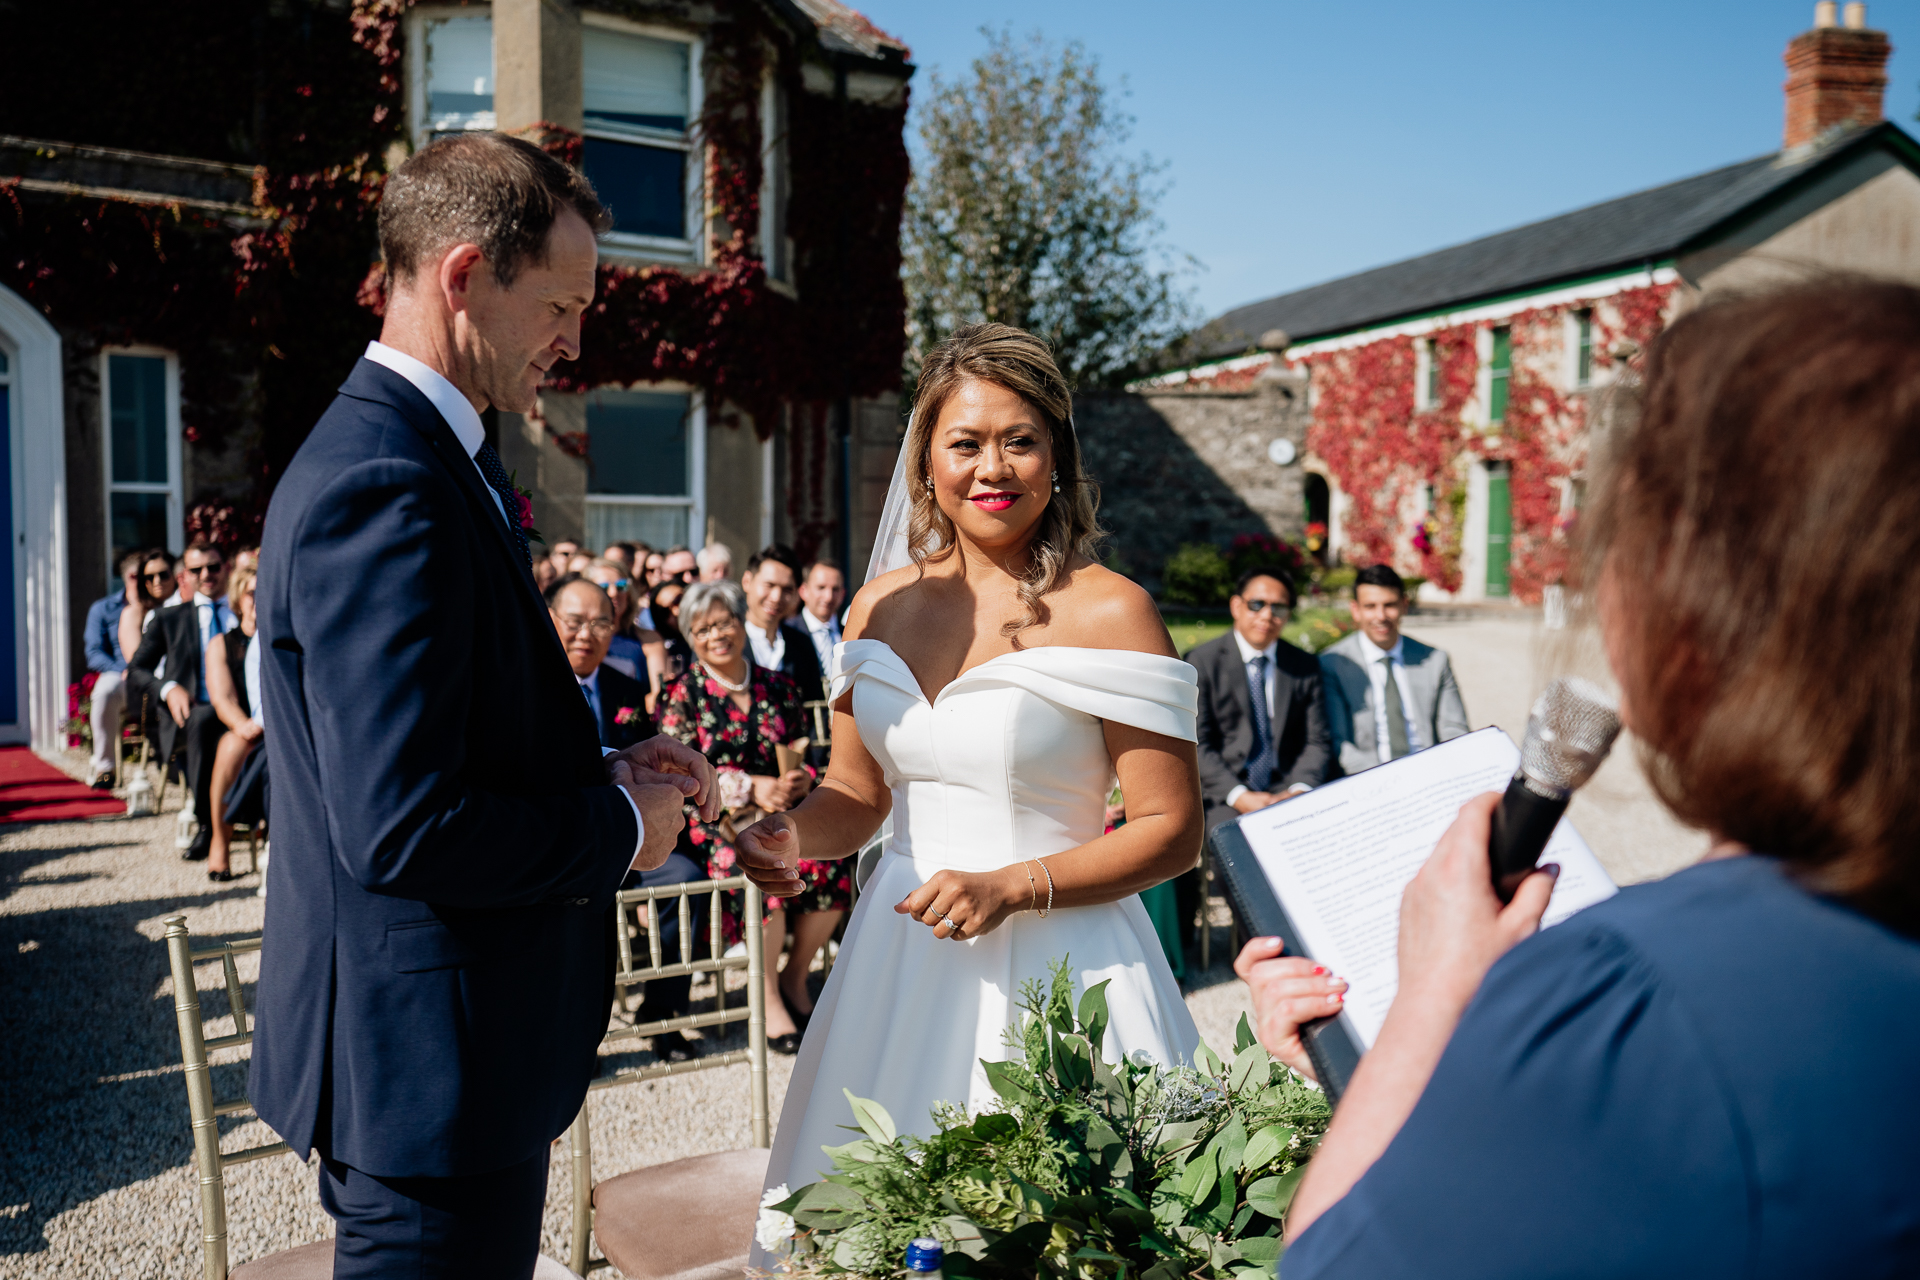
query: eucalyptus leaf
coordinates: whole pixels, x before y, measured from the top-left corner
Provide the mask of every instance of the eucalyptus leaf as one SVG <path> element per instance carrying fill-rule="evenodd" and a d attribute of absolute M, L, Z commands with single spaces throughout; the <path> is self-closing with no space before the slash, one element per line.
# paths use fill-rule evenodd
<path fill-rule="evenodd" d="M 1203 1040 L 1196 1048 L 1195 1057 L 1195 1065 L 1206 1074 L 1216 1076 L 1222 1074 L 1225 1068 L 1221 1060 Z"/>
<path fill-rule="evenodd" d="M 1233 1062 L 1229 1079 L 1229 1088 L 1236 1092 L 1245 1088 L 1254 1077 L 1256 1071 L 1264 1073 L 1268 1068 L 1271 1059 L 1264 1048 L 1256 1044 L 1242 1049 L 1237 1053 Z"/>
<path fill-rule="evenodd" d="M 1032 1101 L 1033 1097 L 1018 1081 L 1011 1064 L 1004 1062 L 983 1062 L 983 1068 L 990 1085 L 1000 1097 L 1011 1103 L 1024 1103 Z"/>
<path fill-rule="evenodd" d="M 897 1132 L 894 1123 L 886 1110 L 877 1102 L 856 1097 L 851 1091 L 843 1088 L 843 1092 L 851 1105 L 856 1119 L 863 1131 L 876 1142 L 889 1145 L 895 1141 Z"/>
<path fill-rule="evenodd" d="M 1084 992 L 1078 1005 L 1077 1019 L 1083 1033 L 1090 1042 L 1096 1045 L 1103 1044 L 1105 1030 L 1109 1022 L 1109 1013 L 1106 991 L 1111 979 L 1095 983 Z"/>
<path fill-rule="evenodd" d="M 1019 1133 L 1019 1123 L 1011 1116 L 1004 1113 L 983 1113 L 975 1119 L 971 1127 L 972 1135 L 984 1142 L 1001 1142 L 1011 1139 Z"/>
<path fill-rule="evenodd" d="M 959 1215 L 950 1215 L 940 1220 L 940 1226 L 944 1229 L 940 1234 L 952 1242 L 951 1248 L 974 1258 L 979 1258 L 985 1255 L 987 1244 L 979 1227 L 969 1218 Z"/>
<path fill-rule="evenodd" d="M 870 1163 L 876 1158 L 880 1145 L 869 1139 L 861 1138 L 839 1146 L 823 1146 L 822 1150 L 835 1167 L 844 1171 L 849 1165 Z"/>
<path fill-rule="evenodd" d="M 1285 1211 L 1278 1200 L 1281 1178 L 1276 1175 L 1256 1180 L 1245 1189 L 1244 1197 L 1247 1203 L 1266 1216 L 1278 1220 Z"/>
<path fill-rule="evenodd" d="M 1250 1025 L 1247 1015 L 1244 1011 L 1240 1017 L 1236 1028 L 1235 1039 L 1235 1050 L 1236 1054 L 1258 1041 Z"/>
<path fill-rule="evenodd" d="M 1214 1140 L 1223 1174 L 1230 1174 L 1240 1168 L 1248 1139 L 1245 1126 L 1236 1114 Z"/>
<path fill-rule="evenodd" d="M 1240 1162 L 1242 1168 L 1249 1172 L 1259 1171 L 1274 1161 L 1286 1150 L 1295 1132 L 1290 1126 L 1275 1124 L 1261 1129 L 1247 1144 Z"/>
<path fill-rule="evenodd" d="M 1278 1211 L 1267 1215 L 1278 1219 L 1285 1214 L 1306 1172 L 1306 1166 L 1303 1164 L 1278 1177 L 1273 1199 Z"/>
<path fill-rule="evenodd" d="M 1273 1264 L 1280 1257 L 1282 1242 L 1279 1236 L 1255 1236 L 1240 1239 L 1236 1244 L 1241 1257 L 1250 1262 L 1265 1264 Z"/>

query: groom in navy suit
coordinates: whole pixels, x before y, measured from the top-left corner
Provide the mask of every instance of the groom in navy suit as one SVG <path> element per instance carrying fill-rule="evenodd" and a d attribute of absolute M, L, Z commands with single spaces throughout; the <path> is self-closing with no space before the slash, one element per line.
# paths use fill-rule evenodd
<path fill-rule="evenodd" d="M 607 756 L 532 578 L 518 498 L 480 425 L 486 406 L 525 413 L 554 362 L 577 357 L 581 314 L 593 296 L 601 207 L 583 177 L 531 145 L 492 134 L 466 134 L 428 146 L 388 179 L 379 221 L 390 294 L 383 329 L 282 477 L 268 512 L 257 597 L 267 734 L 275 771 L 274 834 L 250 1089 L 258 1113 L 299 1155 L 321 1154 L 320 1197 L 337 1224 L 333 1275 L 528 1279 L 535 1265 L 550 1146 L 581 1106 L 609 1014 L 613 895 L 629 870 L 658 867 L 673 849 L 687 799 L 717 817 L 718 791 L 704 758 L 659 737 Z"/>

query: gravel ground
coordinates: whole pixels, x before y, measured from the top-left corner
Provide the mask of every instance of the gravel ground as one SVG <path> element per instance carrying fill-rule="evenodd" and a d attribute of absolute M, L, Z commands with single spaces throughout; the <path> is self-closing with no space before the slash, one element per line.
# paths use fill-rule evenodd
<path fill-rule="evenodd" d="M 172 847 L 174 815 L 154 817 L 0 828 L 0 1162 L 0 1277 L 185 1277 L 199 1274 L 198 1216 L 186 1106 L 162 935 L 165 915 L 186 914 L 197 939 L 252 937 L 263 919 L 257 876 L 212 886 L 200 864 L 182 863 Z M 748 1069 L 743 1065 L 616 1088 L 592 1096 L 595 1169 L 600 1175 L 749 1143 Z M 1415 619 L 1409 632 L 1451 651 L 1472 721 L 1521 732 L 1529 702 L 1550 673 L 1567 667 L 1534 615 L 1519 610 L 1461 621 Z M 1697 857 L 1704 843 L 1658 809 L 1630 751 L 1620 751 L 1576 803 L 1573 817 L 1610 871 L 1623 882 L 1659 876 Z M 330 1235 L 331 1224 L 317 1203 L 311 1171 L 288 1156 L 237 1166 L 226 1174 L 232 1263 Z M 1223 927 L 1213 971 L 1189 981 L 1189 1002 L 1204 1037 L 1217 1048 L 1230 1043 L 1246 994 L 1226 965 Z M 543 1251 L 564 1260 L 571 1199 L 565 1140 L 555 1147 Z M 222 1122 L 227 1150 L 274 1141 L 263 1124 L 241 1117 Z M 216 1096 L 228 1096 L 244 1085 L 243 1050 L 216 1058 Z M 199 980 L 208 1010 L 226 1009 L 218 967 L 202 965 Z M 770 1088 L 777 1117 L 792 1059 L 772 1056 Z M 243 981 L 257 972 L 257 955 L 242 960 Z M 720 1047 L 744 1044 L 737 1030 Z"/>

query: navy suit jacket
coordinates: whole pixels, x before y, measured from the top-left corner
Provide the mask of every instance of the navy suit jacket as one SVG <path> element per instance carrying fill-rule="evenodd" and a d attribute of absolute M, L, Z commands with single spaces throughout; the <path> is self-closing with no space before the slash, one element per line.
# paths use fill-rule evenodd
<path fill-rule="evenodd" d="M 645 701 L 648 690 L 646 686 L 603 663 L 597 672 L 601 710 L 599 721 L 600 741 L 604 747 L 620 750 L 656 735 L 653 718 L 646 708 Z M 630 709 L 633 714 L 627 723 L 619 723 L 620 712 Z"/>
<path fill-rule="evenodd" d="M 608 1018 L 612 899 L 633 858 L 638 834 L 629 801 L 606 781 L 596 729 L 529 572 L 473 463 L 431 403 L 398 374 L 362 359 L 279 482 L 266 518 L 257 599 L 268 748 L 274 767 L 274 828 L 249 1095 L 259 1114 L 302 1157 L 311 1149 L 374 1176 L 459 1176 L 495 1170 L 530 1158 L 567 1127 L 581 1104 Z"/>

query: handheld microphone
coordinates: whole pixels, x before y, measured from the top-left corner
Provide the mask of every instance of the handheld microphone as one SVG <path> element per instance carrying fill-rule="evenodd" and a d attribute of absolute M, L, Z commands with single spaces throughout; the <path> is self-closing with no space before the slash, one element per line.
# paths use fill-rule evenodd
<path fill-rule="evenodd" d="M 1531 873 L 1569 802 L 1572 792 L 1591 778 L 1609 752 L 1621 727 L 1615 704 L 1598 685 L 1576 676 L 1553 680 L 1533 706 L 1521 750 L 1521 763 L 1493 816 L 1489 851 L 1493 885 L 1502 902 L 1510 901 L 1522 880 Z"/>

